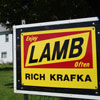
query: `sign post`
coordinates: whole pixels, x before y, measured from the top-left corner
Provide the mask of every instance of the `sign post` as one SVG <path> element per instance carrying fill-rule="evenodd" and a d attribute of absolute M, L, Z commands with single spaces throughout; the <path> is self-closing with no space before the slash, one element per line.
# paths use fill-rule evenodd
<path fill-rule="evenodd" d="M 24 94 L 24 100 L 28 100 L 28 94 Z"/>
<path fill-rule="evenodd" d="M 88 18 L 72 20 L 59 21 L 42 23 L 25 25 L 14 26 L 14 76 L 14 91 L 17 93 L 33 94 L 38 95 L 54 96 L 63 97 L 79 98 L 86 99 L 100 99 L 100 87 L 99 82 L 100 84 L 99 63 L 99 59 L 100 59 L 98 50 L 99 52 L 100 48 L 99 45 L 100 39 L 99 41 L 100 35 L 100 25 L 99 21 L 97 17 L 92 17 L 94 18 Z"/>

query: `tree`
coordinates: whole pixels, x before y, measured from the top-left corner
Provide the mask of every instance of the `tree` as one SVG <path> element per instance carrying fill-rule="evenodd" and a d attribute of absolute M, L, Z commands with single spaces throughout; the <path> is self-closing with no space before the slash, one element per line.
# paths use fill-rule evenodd
<path fill-rule="evenodd" d="M 86 0 L 0 0 L 0 23 L 1 23 L 9 28 L 10 27 L 12 27 L 12 25 L 16 25 L 21 24 L 21 20 L 24 19 L 26 20 L 26 23 L 30 23 L 43 22 L 47 21 L 60 20 L 76 18 L 88 17 L 95 16 L 95 13 L 89 4 Z M 9 25 L 5 23 L 8 21 L 9 21 Z"/>
<path fill-rule="evenodd" d="M 94 11 L 96 16 L 100 17 L 100 12 L 99 11 L 100 7 L 99 0 L 87 0 L 87 2 L 90 6 L 91 4 L 91 8 L 92 7 Z"/>

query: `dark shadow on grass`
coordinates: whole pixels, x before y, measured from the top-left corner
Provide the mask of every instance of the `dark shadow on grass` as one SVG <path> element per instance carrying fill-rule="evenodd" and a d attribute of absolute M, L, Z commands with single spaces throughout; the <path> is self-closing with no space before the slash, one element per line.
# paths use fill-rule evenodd
<path fill-rule="evenodd" d="M 10 83 L 3 85 L 6 86 L 10 88 L 13 88 L 13 83 Z"/>
<path fill-rule="evenodd" d="M 10 71 L 14 69 L 10 67 L 3 67 L 5 68 L 0 68 L 0 71 Z"/>

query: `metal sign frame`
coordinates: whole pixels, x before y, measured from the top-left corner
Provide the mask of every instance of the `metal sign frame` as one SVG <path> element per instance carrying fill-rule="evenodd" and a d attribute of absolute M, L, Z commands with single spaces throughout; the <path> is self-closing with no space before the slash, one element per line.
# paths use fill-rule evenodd
<path fill-rule="evenodd" d="M 13 64 L 14 62 L 14 92 L 17 93 L 31 94 L 38 95 L 52 96 L 63 97 L 78 98 L 87 99 L 91 99 L 95 100 L 93 99 L 99 100 L 100 98 L 100 72 L 99 74 L 100 70 L 99 66 L 100 64 L 100 57 L 98 55 L 100 54 L 99 51 L 100 50 L 99 43 L 98 43 L 100 39 L 100 28 L 99 30 L 100 26 L 99 19 L 96 17 L 93 17 L 89 18 L 85 18 L 79 19 L 67 20 L 57 21 L 41 23 L 31 24 L 21 25 L 13 26 L 13 49 L 14 59 Z M 56 92 L 53 88 L 53 90 L 49 88 L 47 89 L 48 88 L 43 88 L 42 86 L 41 90 L 40 87 L 36 87 L 31 89 L 31 87 L 29 86 L 25 86 L 21 84 L 21 55 L 20 57 L 21 51 L 20 52 L 21 47 L 20 38 L 21 33 L 26 32 L 36 31 L 49 30 L 59 29 L 70 28 L 77 28 L 79 27 L 96 27 L 96 38 L 97 54 L 97 60 L 98 76 L 98 88 L 97 90 L 93 90 L 79 89 L 65 89 L 64 88 L 65 92 L 60 92 L 60 89 L 56 90 L 59 92 Z M 83 92 L 81 91 L 83 90 Z M 43 92 L 42 90 L 43 89 Z"/>

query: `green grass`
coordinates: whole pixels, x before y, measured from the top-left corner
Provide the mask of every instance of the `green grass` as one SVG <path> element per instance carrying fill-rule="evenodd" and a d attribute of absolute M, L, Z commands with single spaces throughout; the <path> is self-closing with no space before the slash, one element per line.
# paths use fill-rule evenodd
<path fill-rule="evenodd" d="M 3 64 L 5 65 L 0 65 L 0 100 L 25 100 L 23 98 L 25 97 L 21 94 L 15 94 L 13 91 L 13 69 L 12 64 Z"/>
<path fill-rule="evenodd" d="M 11 64 L 3 64 L 5 65 L 0 65 L 0 100 L 24 100 L 24 95 L 22 94 L 18 94 L 14 93 L 13 88 L 13 65 Z M 52 97 L 42 96 L 28 95 L 28 100 L 82 100 L 80 99 L 76 99 L 62 98 Z"/>

